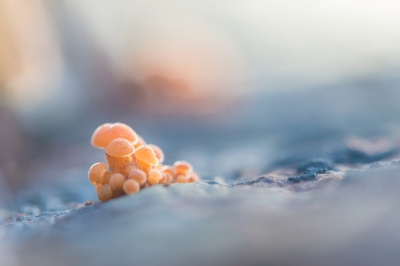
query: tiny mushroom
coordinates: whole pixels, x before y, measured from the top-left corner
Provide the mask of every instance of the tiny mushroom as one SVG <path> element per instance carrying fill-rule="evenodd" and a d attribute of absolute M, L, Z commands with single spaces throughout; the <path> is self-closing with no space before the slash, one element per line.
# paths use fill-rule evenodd
<path fill-rule="evenodd" d="M 123 189 L 126 194 L 134 194 L 140 191 L 140 186 L 138 182 L 137 181 L 132 179 L 129 179 L 125 181 L 123 185 Z"/>
<path fill-rule="evenodd" d="M 180 175 L 176 176 L 175 182 L 180 183 L 186 183 L 188 181 L 186 176 L 184 175 Z"/>
<path fill-rule="evenodd" d="M 101 187 L 99 191 L 98 196 L 101 201 L 107 201 L 111 199 L 112 197 L 112 190 L 109 184 L 106 184 Z"/>
<path fill-rule="evenodd" d="M 159 163 L 155 152 L 151 147 L 144 145 L 146 146 L 142 146 L 137 149 L 134 154 L 137 160 L 141 161 L 150 165 L 156 165 Z"/>
<path fill-rule="evenodd" d="M 133 145 L 137 143 L 139 139 L 137 134 L 132 128 L 125 124 L 121 123 L 110 124 L 109 122 L 98 127 L 92 135 L 91 142 L 94 147 L 101 148 L 106 148 L 114 139 L 121 138 L 125 139 L 133 144 Z"/>
<path fill-rule="evenodd" d="M 123 175 L 119 173 L 115 173 L 117 174 L 112 175 L 110 179 L 109 183 L 112 189 L 116 191 L 122 191 L 122 188 L 125 181 L 125 179 Z"/>
<path fill-rule="evenodd" d="M 173 171 L 174 173 L 173 167 L 172 167 L 168 165 L 164 165 L 161 169 L 161 172 L 171 174 L 169 175 L 173 176 Z"/>
<path fill-rule="evenodd" d="M 91 142 L 94 147 L 105 149 L 107 163 L 96 163 L 89 168 L 88 177 L 90 181 L 94 186 L 100 201 L 107 201 L 128 194 L 133 194 L 137 193 L 141 190 L 158 184 L 181 183 L 190 183 L 197 182 L 200 178 L 198 174 L 194 172 L 191 164 L 185 161 L 177 161 L 171 166 L 162 164 L 164 160 L 164 154 L 161 148 L 152 144 L 147 145 L 144 139 L 135 132 L 132 128 L 125 124 L 121 123 L 107 123 L 98 127 L 92 135 Z"/>
<path fill-rule="evenodd" d="M 176 161 L 173 166 L 174 168 L 174 172 L 175 176 L 182 175 L 187 175 L 191 174 L 193 170 L 192 166 L 189 162 L 183 161 Z"/>
<path fill-rule="evenodd" d="M 200 178 L 198 174 L 194 172 L 190 174 L 188 180 L 189 183 L 193 183 L 199 181 Z"/>
<path fill-rule="evenodd" d="M 161 172 L 157 170 L 151 170 L 149 173 L 149 175 L 148 182 L 152 185 L 158 184 L 159 182 L 163 177 Z"/>
<path fill-rule="evenodd" d="M 101 181 L 104 174 L 107 170 L 108 166 L 104 163 L 96 163 L 90 167 L 88 174 L 88 177 L 90 181 L 93 185 L 98 185 Z"/>
<path fill-rule="evenodd" d="M 147 146 L 153 149 L 157 158 L 160 164 L 161 163 L 164 161 L 164 154 L 161 148 L 157 146 L 152 144 L 148 144 Z"/>
<path fill-rule="evenodd" d="M 117 138 L 110 142 L 106 148 L 106 157 L 110 167 L 112 171 L 119 173 L 123 173 L 124 171 L 124 167 L 133 160 L 131 155 L 134 153 L 135 150 L 133 145 L 128 140 L 121 138 Z"/>
<path fill-rule="evenodd" d="M 122 174 L 126 177 L 128 177 L 129 173 L 133 170 L 138 169 L 138 167 L 136 163 L 132 161 L 132 162 L 129 163 L 124 166 L 124 169 Z"/>
<path fill-rule="evenodd" d="M 138 169 L 134 169 L 130 171 L 128 175 L 128 179 L 132 179 L 137 181 L 140 185 L 143 185 L 147 180 L 146 174 L 142 171 Z"/>

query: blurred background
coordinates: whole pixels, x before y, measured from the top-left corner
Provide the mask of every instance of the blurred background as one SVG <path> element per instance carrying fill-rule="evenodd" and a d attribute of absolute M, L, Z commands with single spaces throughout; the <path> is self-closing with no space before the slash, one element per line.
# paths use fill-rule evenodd
<path fill-rule="evenodd" d="M 4 206 L 12 206 L 18 199 L 17 192 L 38 187 L 39 195 L 47 192 L 41 189 L 43 182 L 66 182 L 80 179 L 82 191 L 92 191 L 85 173 L 92 163 L 104 160 L 102 153 L 89 145 L 90 135 L 100 123 L 120 121 L 129 124 L 150 143 L 155 143 L 165 150 L 167 164 L 179 159 L 189 160 L 205 179 L 244 173 L 249 177 L 257 176 L 277 159 L 310 149 L 322 150 L 349 136 L 368 137 L 390 136 L 396 139 L 399 131 L 400 113 L 400 31 L 399 2 L 394 0 L 300 1 L 244 1 L 130 0 L 105 1 L 87 0 L 0 0 L 0 167 Z M 73 200 L 94 199 L 94 194 L 84 192 Z"/>
<path fill-rule="evenodd" d="M 167 165 L 179 160 L 190 161 L 203 180 L 229 184 L 275 171 L 295 171 L 293 166 L 308 159 L 319 158 L 329 159 L 316 163 L 339 166 L 333 176 L 340 180 L 343 176 L 342 169 L 359 169 L 372 162 L 399 158 L 400 136 L 400 2 L 393 0 L 285 0 L 217 0 L 192 1 L 188 0 L 0 0 L 0 239 L 0 261 L 1 265 L 99 265 L 118 262 L 122 265 L 131 265 L 132 259 L 144 265 L 158 264 L 183 265 L 217 261 L 232 265 L 241 260 L 258 262 L 275 261 L 274 265 L 331 265 L 398 264 L 398 168 L 387 172 L 360 171 L 340 182 L 339 189 L 316 190 L 309 194 L 291 190 L 266 189 L 266 184 L 228 189 L 223 186 L 196 184 L 189 186 L 153 187 L 132 198 L 126 197 L 104 204 L 96 204 L 74 214 L 86 201 L 97 200 L 93 187 L 87 179 L 87 172 L 92 163 L 105 161 L 103 151 L 90 146 L 92 132 L 102 123 L 122 122 L 128 124 L 149 143 L 156 144 L 164 150 Z M 132 246 L 138 255 L 132 257 Z M 319 263 L 311 263 L 316 256 Z"/>

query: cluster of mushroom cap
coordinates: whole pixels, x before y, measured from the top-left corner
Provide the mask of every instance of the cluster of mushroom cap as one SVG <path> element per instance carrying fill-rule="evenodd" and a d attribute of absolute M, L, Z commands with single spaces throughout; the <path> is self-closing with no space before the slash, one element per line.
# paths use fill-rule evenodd
<path fill-rule="evenodd" d="M 125 124 L 121 123 L 107 123 L 98 127 L 92 135 L 91 144 L 95 147 L 105 149 L 105 154 L 107 163 L 101 162 L 96 163 L 89 168 L 88 176 L 90 181 L 96 188 L 99 200 L 106 201 L 127 194 L 135 194 L 144 188 L 159 184 L 182 183 L 193 183 L 200 179 L 199 175 L 193 171 L 191 164 L 185 161 L 178 161 L 171 165 L 163 165 L 164 155 L 162 149 L 155 145 L 147 144 L 132 128 Z"/>

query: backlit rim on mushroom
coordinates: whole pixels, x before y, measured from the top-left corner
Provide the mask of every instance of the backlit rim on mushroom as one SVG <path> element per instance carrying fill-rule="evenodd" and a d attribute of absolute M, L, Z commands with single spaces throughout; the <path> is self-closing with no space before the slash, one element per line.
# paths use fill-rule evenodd
<path fill-rule="evenodd" d="M 134 145 L 139 141 L 139 137 L 133 129 L 127 125 L 122 123 L 116 123 L 112 124 L 106 123 L 97 128 L 94 132 L 91 139 L 91 143 L 94 147 L 101 148 L 106 148 L 110 142 L 117 138 L 122 138 L 127 140 Z"/>
<path fill-rule="evenodd" d="M 156 165 L 158 164 L 158 160 L 154 151 L 151 147 L 145 145 L 140 147 L 136 150 L 134 156 L 135 154 L 136 159 L 141 161 L 150 165 Z"/>
<path fill-rule="evenodd" d="M 156 145 L 152 144 L 148 144 L 147 146 L 153 149 L 157 158 L 160 164 L 161 163 L 164 161 L 164 154 L 161 148 Z"/>
<path fill-rule="evenodd" d="M 130 143 L 127 139 L 121 138 L 116 138 L 110 142 L 106 148 L 106 154 L 113 157 L 123 157 L 132 155 L 135 151 L 135 149 L 131 142 Z"/>
<path fill-rule="evenodd" d="M 162 149 L 156 145 L 148 144 L 127 125 L 120 123 L 107 123 L 98 127 L 92 136 L 92 145 L 99 148 L 104 148 L 107 164 L 103 163 L 96 163 L 89 169 L 88 176 L 90 181 L 96 188 L 96 192 L 100 201 L 107 201 L 128 194 L 134 194 L 145 188 L 160 184 L 181 183 L 191 183 L 199 181 L 200 177 L 194 172 L 191 164 L 185 161 L 178 161 L 172 165 L 163 165 L 164 155 Z"/>

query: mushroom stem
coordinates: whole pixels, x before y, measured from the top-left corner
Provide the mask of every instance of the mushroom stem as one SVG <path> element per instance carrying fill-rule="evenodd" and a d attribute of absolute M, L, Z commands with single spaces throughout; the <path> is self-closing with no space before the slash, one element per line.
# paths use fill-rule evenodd
<path fill-rule="evenodd" d="M 124 169 L 125 165 L 131 162 L 132 161 L 132 157 L 130 156 L 118 157 L 114 157 L 107 154 L 106 153 L 106 158 L 110 168 L 114 173 L 120 173 L 124 175 L 125 175 L 125 173 Z"/>

